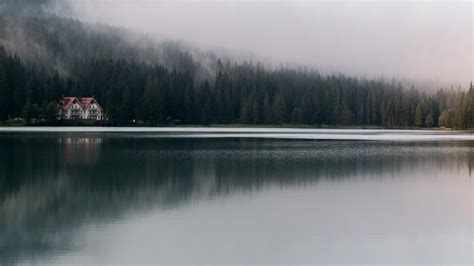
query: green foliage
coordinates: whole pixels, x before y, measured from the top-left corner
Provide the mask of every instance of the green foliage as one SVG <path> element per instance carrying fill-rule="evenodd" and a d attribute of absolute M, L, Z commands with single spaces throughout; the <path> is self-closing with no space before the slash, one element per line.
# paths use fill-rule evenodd
<path fill-rule="evenodd" d="M 303 109 L 295 107 L 292 112 L 291 117 L 291 122 L 293 123 L 300 124 L 304 124 L 305 122 L 304 113 L 305 113 Z"/>
<path fill-rule="evenodd" d="M 405 88 L 399 84 L 377 80 L 358 79 L 342 75 L 323 76 L 316 72 L 283 68 L 272 70 L 248 62 L 238 63 L 197 52 L 188 53 L 175 43 L 163 43 L 159 45 L 143 38 L 138 45 L 123 37 L 124 31 L 102 25 L 90 25 L 78 21 L 45 14 L 40 11 L 23 12 L 19 9 L 0 8 L 0 41 L 9 44 L 22 41 L 22 49 L 15 49 L 18 55 L 8 55 L 0 45 L 0 120 L 23 117 L 27 123 L 53 119 L 53 102 L 57 102 L 62 95 L 73 96 L 94 96 L 105 109 L 107 116 L 112 122 L 127 123 L 136 120 L 140 123 L 157 125 L 179 122 L 189 124 L 221 124 L 226 123 L 271 124 L 291 123 L 334 126 L 381 126 L 389 128 L 399 128 L 437 126 L 460 129 L 474 128 L 474 89 L 471 84 L 469 91 L 454 89 L 442 89 L 433 94 L 428 95 L 413 88 Z M 13 1 L 17 7 L 34 6 L 36 10 L 42 10 L 33 3 L 45 2 L 29 0 Z M 22 32 L 21 41 L 8 34 L 15 31 Z M 195 61 L 193 55 L 197 55 L 205 60 Z"/>
<path fill-rule="evenodd" d="M 448 110 L 447 112 L 446 110 L 442 112 L 438 120 L 439 127 L 449 127 L 447 126 L 448 124 Z"/>
<path fill-rule="evenodd" d="M 272 123 L 277 124 L 281 124 L 285 122 L 286 122 L 286 106 L 285 102 L 284 97 L 281 91 L 280 91 L 274 99 L 272 106 L 273 106 L 272 111 L 272 120 L 271 118 Z"/>
<path fill-rule="evenodd" d="M 42 112 L 40 106 L 37 104 L 32 104 L 30 109 L 31 117 L 35 122 L 39 122 L 37 121 L 41 118 L 41 114 Z"/>
<path fill-rule="evenodd" d="M 0 59 L 0 122 L 6 121 L 8 119 L 8 115 L 9 107 L 11 100 L 10 94 L 10 90 L 8 87 L 7 79 L 2 62 L 2 59 Z"/>
<path fill-rule="evenodd" d="M 172 123 L 201 124 L 237 123 L 254 124 L 281 124 L 285 123 L 326 125 L 331 126 L 380 126 L 393 128 L 442 126 L 463 129 L 474 128 L 474 88 L 468 91 L 456 90 L 441 90 L 430 96 L 413 89 L 407 90 L 398 85 L 381 81 L 359 80 L 341 75 L 324 77 L 315 72 L 294 71 L 290 69 L 266 70 L 248 63 L 231 66 L 226 63 L 210 82 L 206 80 L 200 82 L 189 72 L 170 71 L 163 66 L 117 60 L 103 60 L 85 61 L 78 63 L 73 77 L 65 77 L 33 65 L 26 67 L 18 58 L 4 54 L 0 59 L 0 66 L 6 66 L 0 73 L 0 110 L 2 119 L 21 117 L 28 123 L 42 121 L 53 121 L 57 113 L 57 101 L 61 95 L 82 96 L 95 96 L 112 122 L 127 123 L 136 120 L 142 123 L 155 125 Z"/>
<path fill-rule="evenodd" d="M 434 120 L 432 115 L 430 114 L 429 113 L 426 117 L 425 122 L 426 127 L 428 127 L 429 128 L 434 126 Z"/>
<path fill-rule="evenodd" d="M 31 123 L 32 115 L 32 110 L 31 101 L 32 100 L 28 99 L 26 104 L 25 105 L 23 109 L 23 118 L 27 125 Z"/>
<path fill-rule="evenodd" d="M 51 122 L 57 120 L 59 108 L 58 107 L 58 103 L 56 102 L 51 102 L 41 109 L 44 115 L 44 119 L 47 121 Z"/>
<path fill-rule="evenodd" d="M 420 104 L 418 104 L 416 109 L 415 118 L 415 126 L 420 127 L 423 125 L 423 117 L 422 108 Z"/>

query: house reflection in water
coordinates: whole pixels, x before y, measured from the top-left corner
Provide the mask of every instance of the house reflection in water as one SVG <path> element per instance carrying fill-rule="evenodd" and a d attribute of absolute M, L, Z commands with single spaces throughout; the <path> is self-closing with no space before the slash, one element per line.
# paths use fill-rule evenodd
<path fill-rule="evenodd" d="M 100 158 L 101 150 L 101 146 L 103 142 L 103 138 L 99 136 L 93 136 L 81 137 L 74 135 L 65 136 L 58 138 L 59 146 L 61 150 L 61 154 L 64 161 L 75 164 L 76 163 L 95 164 Z"/>

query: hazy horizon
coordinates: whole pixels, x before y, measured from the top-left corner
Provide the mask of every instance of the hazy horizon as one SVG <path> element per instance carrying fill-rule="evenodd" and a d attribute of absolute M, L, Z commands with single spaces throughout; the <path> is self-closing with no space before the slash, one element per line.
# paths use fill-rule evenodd
<path fill-rule="evenodd" d="M 149 0 L 127 1 L 99 0 L 67 1 L 70 16 L 89 22 L 98 22 L 130 29 L 157 39 L 174 39 L 191 43 L 203 49 L 223 48 L 231 51 L 252 54 L 275 64 L 286 63 L 307 65 L 321 70 L 347 73 L 359 76 L 394 78 L 436 83 L 441 86 L 452 84 L 465 86 L 474 78 L 472 63 L 473 59 L 472 14 L 473 6 L 471 2 L 418 2 L 408 1 L 388 2 L 342 2 L 303 1 L 294 3 L 287 1 L 171 1 Z M 64 13 L 64 1 L 59 1 L 52 10 L 57 13 Z"/>

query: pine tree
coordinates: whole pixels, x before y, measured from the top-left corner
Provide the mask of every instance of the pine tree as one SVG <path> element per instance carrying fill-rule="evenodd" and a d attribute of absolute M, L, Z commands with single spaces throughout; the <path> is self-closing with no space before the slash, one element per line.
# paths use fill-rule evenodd
<path fill-rule="evenodd" d="M 32 115 L 31 101 L 32 100 L 28 99 L 23 109 L 23 118 L 27 125 L 31 123 Z"/>
<path fill-rule="evenodd" d="M 133 94 L 131 87 L 127 86 L 124 91 L 123 98 L 120 109 L 120 120 L 124 121 L 129 122 L 135 119 L 136 115 L 135 114 L 135 106 Z"/>
<path fill-rule="evenodd" d="M 267 91 L 265 94 L 263 109 L 263 115 L 264 123 L 266 124 L 270 124 L 271 122 L 271 108 L 270 99 Z"/>
<path fill-rule="evenodd" d="M 59 108 L 58 110 L 58 104 L 55 102 L 53 101 L 48 104 L 47 104 L 43 110 L 44 118 L 49 122 L 53 122 L 57 120 Z"/>
<path fill-rule="evenodd" d="M 432 115 L 430 114 L 429 113 L 426 117 L 425 122 L 426 127 L 428 127 L 429 128 L 434 126 L 434 120 Z"/>
<path fill-rule="evenodd" d="M 9 115 L 8 113 L 9 107 L 10 104 L 12 99 L 9 96 L 10 89 L 8 87 L 7 79 L 3 64 L 0 60 L 0 122 L 3 122 L 7 120 Z"/>
<path fill-rule="evenodd" d="M 286 105 L 285 104 L 283 95 L 281 91 L 280 91 L 274 99 L 272 106 L 272 123 L 277 124 L 281 124 L 285 122 Z"/>
<path fill-rule="evenodd" d="M 415 126 L 418 127 L 422 127 L 423 125 L 423 117 L 422 108 L 420 104 L 418 104 L 416 109 L 415 120 Z"/>
<path fill-rule="evenodd" d="M 447 127 L 447 119 L 448 113 L 445 109 L 441 114 L 438 119 L 438 126 L 441 127 Z"/>
<path fill-rule="evenodd" d="M 297 124 L 303 124 L 304 122 L 304 110 L 300 108 L 295 107 L 292 112 L 291 117 L 291 122 Z"/>

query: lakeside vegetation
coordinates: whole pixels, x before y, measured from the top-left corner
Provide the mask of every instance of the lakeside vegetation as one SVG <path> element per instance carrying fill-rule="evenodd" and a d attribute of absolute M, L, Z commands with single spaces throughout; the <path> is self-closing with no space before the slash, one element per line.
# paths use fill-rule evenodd
<path fill-rule="evenodd" d="M 191 68 L 185 71 L 169 70 L 163 66 L 117 60 L 104 60 L 80 63 L 76 67 L 77 75 L 62 78 L 56 71 L 52 75 L 46 70 L 34 65 L 26 67 L 18 57 L 7 54 L 4 49 L 0 47 L 0 120 L 5 121 L 12 118 L 23 118 L 28 125 L 33 120 L 55 121 L 58 101 L 62 95 L 94 95 L 103 106 L 110 121 L 115 124 L 130 124 L 134 119 L 149 125 L 167 125 L 172 121 L 182 124 L 234 124 L 275 125 L 288 124 L 340 126 L 377 126 L 389 128 L 440 127 L 467 129 L 474 127 L 474 87 L 468 91 L 456 90 L 440 90 L 433 94 L 423 93 L 413 88 L 407 89 L 396 83 L 372 80 L 361 80 L 343 75 L 335 76 L 323 76 L 318 73 L 289 69 L 267 70 L 260 66 L 251 64 L 222 64 L 219 60 L 217 76 L 211 81 L 196 82 Z M 183 55 L 188 58 L 191 67 L 193 61 L 189 55 Z"/>
<path fill-rule="evenodd" d="M 0 85 L 0 122 L 20 118 L 27 124 L 61 124 L 56 121 L 57 103 L 62 96 L 94 96 L 105 110 L 109 123 L 116 125 L 141 125 L 158 126 L 174 124 L 185 125 L 239 124 L 246 125 L 298 125 L 336 127 L 430 128 L 439 127 L 458 129 L 474 129 L 474 87 L 441 89 L 428 93 L 412 87 L 407 87 L 394 80 L 390 81 L 352 77 L 345 75 L 322 75 L 316 71 L 286 67 L 275 69 L 250 62 L 236 62 L 210 54 L 204 59 L 199 53 L 200 58 L 172 44 L 159 49 L 146 42 L 131 44 L 122 37 L 123 32 L 102 26 L 98 30 L 87 24 L 74 20 L 43 14 L 13 15 L 4 13 L 0 22 Z M 7 45 L 19 40 L 9 35 L 9 31 L 21 32 L 27 50 L 17 50 Z M 39 55 L 32 58 L 29 53 Z"/>
<path fill-rule="evenodd" d="M 3 127 L 135 127 L 180 128 L 191 128 L 195 127 L 206 128 L 249 128 L 288 129 L 288 128 L 295 129 L 366 129 L 370 130 L 379 129 L 410 130 L 426 130 L 449 131 L 455 130 L 458 131 L 457 129 L 442 127 L 426 127 L 420 128 L 416 127 L 410 128 L 387 128 L 379 126 L 339 126 L 317 125 L 286 123 L 282 124 L 246 124 L 242 123 L 210 124 L 205 125 L 201 124 L 163 124 L 151 125 L 142 121 L 122 123 L 112 123 L 109 121 L 81 120 L 58 120 L 50 121 L 43 119 L 33 120 L 28 123 L 20 118 L 18 119 L 11 119 L 6 121 L 0 122 L 0 128 Z M 467 129 L 462 131 L 474 132 L 474 129 Z"/>

